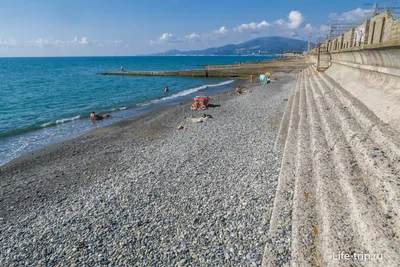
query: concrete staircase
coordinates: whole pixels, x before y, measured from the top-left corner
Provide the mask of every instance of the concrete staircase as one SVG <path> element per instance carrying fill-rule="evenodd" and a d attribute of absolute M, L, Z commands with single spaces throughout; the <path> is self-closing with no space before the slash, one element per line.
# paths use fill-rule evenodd
<path fill-rule="evenodd" d="M 264 251 L 263 266 L 400 266 L 400 134 L 381 121 L 364 105 L 326 75 L 316 71 L 315 66 L 311 66 L 298 74 L 296 88 L 289 100 L 284 114 L 276 147 L 283 146 L 284 150 L 280 176 L 270 224 L 269 238 Z"/>

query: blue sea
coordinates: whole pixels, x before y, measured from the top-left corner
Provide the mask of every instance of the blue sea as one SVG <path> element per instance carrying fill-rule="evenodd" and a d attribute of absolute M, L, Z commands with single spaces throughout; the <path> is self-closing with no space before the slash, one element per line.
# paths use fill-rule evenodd
<path fill-rule="evenodd" d="M 194 96 L 200 92 L 210 94 L 232 88 L 232 80 L 217 78 L 167 77 L 110 76 L 99 75 L 103 72 L 119 71 L 122 65 L 126 71 L 161 71 L 191 69 L 200 69 L 204 68 L 203 64 L 234 64 L 240 62 L 271 60 L 273 57 L 264 56 L 260 57 L 231 56 L 227 57 L 71 57 L 49 58 L 0 58 L 0 166 L 14 158 L 62 141 L 76 137 L 99 127 L 103 127 L 123 119 L 143 114 L 161 106 L 177 104 Z M 89 115 L 92 110 L 101 113 L 111 113 L 112 118 L 94 125 L 89 119 Z M 170 90 L 167 95 L 163 90 L 166 85 Z"/>

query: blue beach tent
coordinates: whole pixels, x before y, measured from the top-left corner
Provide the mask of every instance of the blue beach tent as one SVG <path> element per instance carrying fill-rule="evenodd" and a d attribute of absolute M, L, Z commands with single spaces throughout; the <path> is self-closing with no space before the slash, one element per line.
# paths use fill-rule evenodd
<path fill-rule="evenodd" d="M 267 75 L 264 74 L 260 75 L 260 82 L 263 84 L 265 84 L 267 80 L 266 76 Z"/>

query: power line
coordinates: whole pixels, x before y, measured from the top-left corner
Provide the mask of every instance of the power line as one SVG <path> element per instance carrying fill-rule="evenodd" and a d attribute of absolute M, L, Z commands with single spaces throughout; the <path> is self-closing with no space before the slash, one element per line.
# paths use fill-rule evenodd
<path fill-rule="evenodd" d="M 379 6 L 379 3 L 366 3 L 363 5 L 368 6 L 373 6 L 371 12 L 368 12 L 364 14 L 371 16 L 372 17 L 373 17 L 383 12 L 390 10 L 392 13 L 393 14 L 400 14 L 400 8 L 398 4 L 398 1 L 388 1 L 384 2 L 381 2 L 383 6 Z"/>
<path fill-rule="evenodd" d="M 332 40 L 333 38 L 338 36 L 344 32 L 345 32 L 353 28 L 359 27 L 360 23 L 341 23 L 337 22 L 335 23 L 330 24 L 330 28 L 329 33 L 327 37 L 328 40 Z"/>

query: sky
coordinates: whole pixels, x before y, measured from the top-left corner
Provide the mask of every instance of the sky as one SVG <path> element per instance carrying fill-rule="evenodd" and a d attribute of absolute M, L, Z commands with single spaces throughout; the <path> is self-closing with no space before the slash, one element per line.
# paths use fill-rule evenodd
<path fill-rule="evenodd" d="M 332 22 L 352 23 L 365 20 L 367 11 L 372 7 L 367 5 L 365 0 L 306 1 L 292 0 L 271 1 L 251 0 L 241 1 L 229 0 L 70 0 L 0 0 L 0 57 L 84 56 L 128 56 L 148 54 L 174 49 L 185 50 L 202 49 L 219 46 L 231 43 L 236 44 L 262 36 L 282 36 L 315 42 L 319 35 L 326 35 Z"/>

